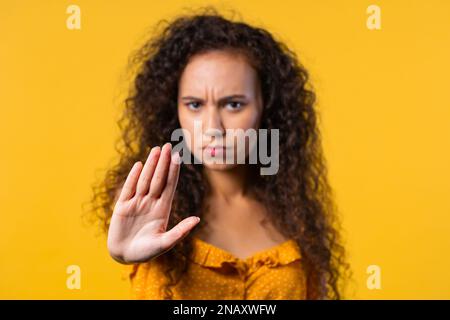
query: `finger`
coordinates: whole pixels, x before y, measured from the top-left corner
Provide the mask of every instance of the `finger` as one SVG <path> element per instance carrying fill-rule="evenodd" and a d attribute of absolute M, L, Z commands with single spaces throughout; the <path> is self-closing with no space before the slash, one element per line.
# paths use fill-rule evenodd
<path fill-rule="evenodd" d="M 138 160 L 133 166 L 129 173 L 122 189 L 121 193 L 119 197 L 119 201 L 123 201 L 128 200 L 134 195 L 136 188 L 136 184 L 138 180 L 142 167 L 142 163 Z"/>
<path fill-rule="evenodd" d="M 170 248 L 187 235 L 199 222 L 201 218 L 194 216 L 192 216 L 185 219 L 180 222 L 170 230 L 162 234 L 161 239 L 161 246 L 164 248 Z"/>
<path fill-rule="evenodd" d="M 161 150 L 161 154 L 158 161 L 155 173 L 151 180 L 149 192 L 150 197 L 159 198 L 166 183 L 169 165 L 170 165 L 171 145 L 170 143 L 166 143 Z"/>
<path fill-rule="evenodd" d="M 180 169 L 181 162 L 180 156 L 178 152 L 175 152 L 172 156 L 166 185 L 163 192 L 162 193 L 161 197 L 162 201 L 167 201 L 171 202 L 173 198 L 176 188 L 178 181 Z"/>
<path fill-rule="evenodd" d="M 150 182 L 154 173 L 158 160 L 160 153 L 160 147 L 159 146 L 152 148 L 146 161 L 139 178 L 137 186 L 136 194 L 145 195 L 148 191 L 150 186 Z"/>

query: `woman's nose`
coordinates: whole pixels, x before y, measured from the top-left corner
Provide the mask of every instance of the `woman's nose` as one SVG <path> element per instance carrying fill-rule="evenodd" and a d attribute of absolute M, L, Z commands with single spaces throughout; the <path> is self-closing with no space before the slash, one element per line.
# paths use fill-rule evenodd
<path fill-rule="evenodd" d="M 207 113 L 206 114 L 206 119 L 204 119 L 205 123 L 204 124 L 204 132 L 205 136 L 209 138 L 210 137 L 217 136 L 218 135 L 223 136 L 225 132 L 220 113 L 217 107 L 215 106 L 210 106 Z"/>

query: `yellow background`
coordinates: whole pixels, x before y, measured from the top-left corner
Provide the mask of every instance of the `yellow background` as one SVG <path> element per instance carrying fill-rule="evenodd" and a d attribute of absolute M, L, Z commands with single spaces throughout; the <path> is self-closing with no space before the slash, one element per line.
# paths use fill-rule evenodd
<path fill-rule="evenodd" d="M 0 298 L 56 299 L 91 298 L 129 299 L 129 283 L 120 278 L 121 267 L 108 256 L 104 237 L 96 237 L 94 230 L 83 225 L 80 218 L 83 203 L 89 200 L 92 184 L 114 155 L 113 143 L 119 132 L 115 123 L 119 114 L 120 100 L 128 81 L 122 76 L 128 56 L 145 38 L 145 32 L 159 20 L 184 12 L 183 8 L 215 3 L 219 9 L 235 9 L 247 21 L 267 28 L 294 49 L 310 72 L 321 112 L 325 151 L 329 162 L 330 178 L 342 216 L 354 278 L 346 297 L 362 299 L 423 298 L 450 298 L 450 90 L 449 86 L 450 64 L 450 1 L 203 1 L 97 1 L 3 1 L 0 5 L 0 151 Z M 366 267 L 373 264 L 380 265 L 382 274 L 382 290 L 369 290 L 366 286 Z M 81 290 L 67 290 L 66 285 L 66 266 L 79 264 L 82 273 Z M 75 3 L 81 7 L 81 30 L 66 29 L 66 7 Z M 366 9 L 371 3 L 381 6 L 381 30 L 368 30 Z"/>

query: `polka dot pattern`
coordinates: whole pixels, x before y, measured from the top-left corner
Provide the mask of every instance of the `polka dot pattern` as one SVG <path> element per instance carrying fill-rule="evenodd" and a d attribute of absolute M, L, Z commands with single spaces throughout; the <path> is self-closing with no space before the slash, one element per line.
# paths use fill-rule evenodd
<path fill-rule="evenodd" d="M 306 299 L 306 285 L 305 272 L 302 263 L 300 249 L 296 241 L 291 239 L 265 250 L 258 252 L 246 259 L 241 259 L 226 251 L 196 237 L 192 237 L 193 250 L 189 258 L 187 271 L 176 285 L 172 288 L 173 298 L 183 300 L 200 300 L 204 299 L 223 300 L 231 299 L 240 300 L 254 300 L 258 299 L 265 300 L 295 300 Z M 161 288 L 165 281 L 165 276 L 161 265 L 154 260 L 149 262 L 131 265 L 126 265 L 123 276 L 131 281 L 131 291 L 133 299 L 148 299 L 157 300 L 164 299 Z"/>

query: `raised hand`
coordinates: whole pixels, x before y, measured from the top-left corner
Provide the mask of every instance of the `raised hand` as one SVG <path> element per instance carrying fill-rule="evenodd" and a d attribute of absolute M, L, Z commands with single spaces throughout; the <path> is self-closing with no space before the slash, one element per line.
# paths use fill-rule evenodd
<path fill-rule="evenodd" d="M 170 230 L 166 232 L 174 194 L 178 181 L 181 160 L 177 152 L 171 156 L 171 143 L 166 143 L 163 148 L 157 147 L 152 148 L 144 166 L 140 161 L 135 163 L 128 175 L 115 205 L 109 228 L 107 245 L 111 256 L 117 261 L 124 264 L 131 263 L 145 262 L 166 252 L 182 239 L 196 226 L 200 219 L 195 216 L 191 216 L 181 221 Z"/>

